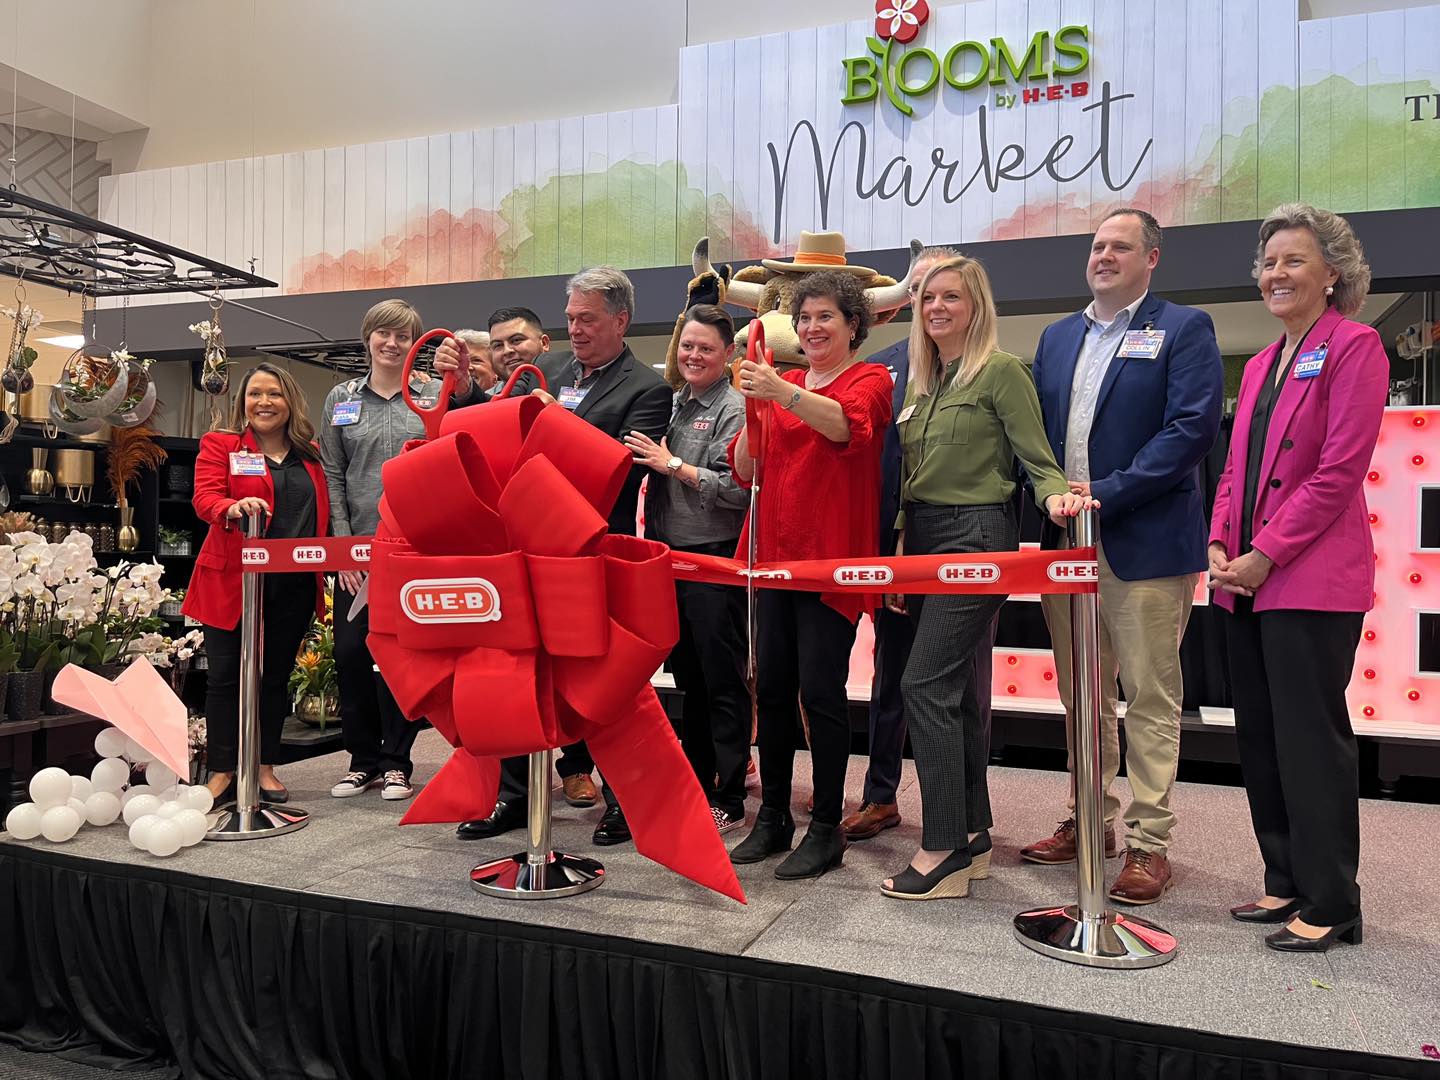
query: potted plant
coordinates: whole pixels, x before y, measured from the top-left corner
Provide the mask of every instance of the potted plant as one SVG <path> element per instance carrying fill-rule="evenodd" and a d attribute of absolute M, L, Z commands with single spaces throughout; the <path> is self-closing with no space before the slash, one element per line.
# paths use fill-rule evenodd
<path fill-rule="evenodd" d="M 176 617 L 182 615 L 181 609 L 186 593 L 185 589 L 170 590 L 167 598 L 160 606 L 160 615 L 168 617 Z"/>
<path fill-rule="evenodd" d="M 140 474 L 147 469 L 155 469 L 167 459 L 166 451 L 153 441 L 158 432 L 146 425 L 113 428 L 107 466 L 107 475 L 116 499 L 120 520 L 117 536 L 117 546 L 120 551 L 135 551 L 139 546 L 139 534 L 134 524 L 134 509 L 128 505 L 128 487 L 139 479 Z"/>
<path fill-rule="evenodd" d="M 183 530 L 160 526 L 158 530 L 159 538 L 159 554 L 164 555 L 184 556 L 192 554 L 192 536 Z"/>
<path fill-rule="evenodd" d="M 323 620 L 317 618 L 303 641 L 290 676 L 288 686 L 294 704 L 295 714 L 302 722 L 325 731 L 328 720 L 338 712 L 338 679 L 334 656 L 333 630 L 330 623 L 327 603 L 327 618 Z"/>

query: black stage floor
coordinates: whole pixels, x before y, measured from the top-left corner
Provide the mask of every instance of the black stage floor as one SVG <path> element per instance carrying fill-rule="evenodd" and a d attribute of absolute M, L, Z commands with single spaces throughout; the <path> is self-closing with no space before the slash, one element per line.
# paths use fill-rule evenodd
<path fill-rule="evenodd" d="M 770 863 L 740 868 L 748 906 L 709 893 L 647 862 L 629 846 L 595 850 L 588 839 L 600 811 L 556 807 L 555 846 L 604 860 L 608 878 L 599 890 L 567 899 L 517 904 L 476 895 L 467 882 L 471 865 L 521 848 L 523 834 L 464 844 L 448 826 L 395 827 L 404 804 L 327 796 L 345 761 L 338 754 L 282 768 L 294 802 L 312 811 L 312 825 L 291 836 L 239 844 L 205 844 L 163 861 L 133 851 L 122 828 L 88 829 L 67 845 L 0 843 L 0 1039 L 94 1063 L 179 1061 L 192 1076 L 512 1076 L 920 1077 L 927 1076 L 1400 1076 L 1440 1074 L 1421 1049 L 1440 1040 L 1439 807 L 1367 800 L 1362 806 L 1366 944 L 1312 957 L 1269 952 L 1258 930 L 1232 922 L 1224 909 L 1259 894 L 1260 868 L 1240 789 L 1182 783 L 1177 793 L 1176 888 L 1144 913 L 1179 937 L 1179 958 L 1161 969 L 1124 973 L 1081 968 L 1038 956 L 1012 940 L 1011 917 L 1020 910 L 1073 899 L 1073 870 L 1021 864 L 1017 847 L 1050 831 L 1061 811 L 1062 774 L 993 768 L 995 867 L 968 899 L 905 904 L 882 897 L 878 881 L 903 867 L 919 841 L 919 795 L 908 761 L 900 827 L 849 849 L 844 867 L 815 882 L 779 883 Z M 417 780 L 433 774 L 448 747 L 431 731 L 417 742 Z M 808 794 L 808 760 L 800 757 L 796 805 Z M 864 759 L 852 760 L 850 790 L 857 793 Z M 230 1011 L 240 1015 L 223 1037 L 213 1030 Z"/>

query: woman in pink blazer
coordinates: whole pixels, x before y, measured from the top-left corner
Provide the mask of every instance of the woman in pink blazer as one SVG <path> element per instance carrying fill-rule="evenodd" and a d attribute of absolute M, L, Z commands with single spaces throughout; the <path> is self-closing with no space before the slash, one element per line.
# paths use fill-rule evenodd
<path fill-rule="evenodd" d="M 1210 583 L 1226 624 L 1238 746 L 1254 827 L 1265 867 L 1264 897 L 1230 910 L 1238 921 L 1285 925 L 1265 938 L 1267 946 L 1284 951 L 1325 951 L 1336 941 L 1361 942 L 1357 747 L 1345 698 L 1365 614 L 1373 603 L 1374 555 L 1363 488 L 1387 400 L 1389 363 L 1376 330 L 1346 318 L 1361 309 L 1371 277 L 1359 241 L 1343 217 L 1300 204 L 1284 204 L 1262 223 L 1254 271 L 1266 307 L 1284 324 L 1284 337 L 1249 361 L 1244 371 L 1228 460 L 1216 494 L 1209 545 Z"/>
<path fill-rule="evenodd" d="M 330 518 L 327 488 L 303 394 L 288 371 L 263 361 L 241 379 L 226 431 L 209 432 L 202 437 L 196 463 L 193 503 L 197 516 L 212 525 L 197 558 L 182 611 L 202 623 L 209 666 L 206 706 L 211 793 L 219 800 L 233 780 L 237 756 L 241 598 L 241 540 L 248 514 L 265 513 L 267 537 L 292 539 L 326 535 Z M 285 802 L 289 794 L 274 773 L 283 722 L 290 711 L 287 684 L 299 646 L 315 615 L 324 613 L 323 578 L 317 573 L 265 574 L 263 588 L 263 676 L 260 691 L 260 787 L 265 802 Z"/>

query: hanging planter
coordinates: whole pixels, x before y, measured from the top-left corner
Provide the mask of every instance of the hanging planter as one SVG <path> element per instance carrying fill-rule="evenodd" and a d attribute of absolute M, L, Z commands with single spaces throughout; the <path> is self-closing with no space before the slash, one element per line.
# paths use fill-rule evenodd
<path fill-rule="evenodd" d="M 218 294 L 210 300 L 211 319 L 191 325 L 187 329 L 200 336 L 204 344 L 203 362 L 199 378 L 200 389 L 208 395 L 219 396 L 228 393 L 229 384 L 228 359 L 220 318 L 220 310 L 224 300 Z"/>
<path fill-rule="evenodd" d="M 62 410 L 84 420 L 103 418 L 117 410 L 126 397 L 129 387 L 129 367 L 133 359 L 123 346 L 104 355 L 97 354 L 98 345 L 88 344 L 74 351 L 63 365 L 55 392 Z"/>
<path fill-rule="evenodd" d="M 149 373 L 149 367 L 154 361 L 149 359 L 137 361 L 132 358 L 127 363 L 125 394 L 116 410 L 106 415 L 105 420 L 113 426 L 122 428 L 135 427 L 147 421 L 154 411 L 157 399 L 156 387 Z"/>
<path fill-rule="evenodd" d="M 28 333 L 42 321 L 43 315 L 24 301 L 25 292 L 22 283 L 16 290 L 17 307 L 0 309 L 14 323 L 4 369 L 0 374 L 0 385 L 5 390 L 18 395 L 34 388 L 34 378 L 30 370 L 38 356 L 36 350 L 24 344 Z"/>
<path fill-rule="evenodd" d="M 108 426 L 103 418 L 84 418 L 73 412 L 61 404 L 58 387 L 54 387 L 51 392 L 48 410 L 50 424 L 62 431 L 78 436 L 93 435 Z"/>

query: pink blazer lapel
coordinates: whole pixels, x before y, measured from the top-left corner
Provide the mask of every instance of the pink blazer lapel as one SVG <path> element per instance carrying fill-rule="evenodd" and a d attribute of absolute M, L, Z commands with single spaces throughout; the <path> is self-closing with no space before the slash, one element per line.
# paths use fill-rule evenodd
<path fill-rule="evenodd" d="M 1324 375 L 1300 379 L 1294 378 L 1293 367 L 1284 377 L 1267 432 L 1263 453 L 1261 474 L 1262 482 L 1268 481 L 1273 471 L 1280 446 L 1301 406 L 1309 395 L 1312 387 Z M 1333 308 L 1328 308 L 1305 337 L 1296 353 L 1296 357 L 1329 343 L 1334 329 L 1344 318 Z M 1283 339 L 1276 347 L 1283 348 Z M 1261 384 L 1256 383 L 1257 394 Z"/>

